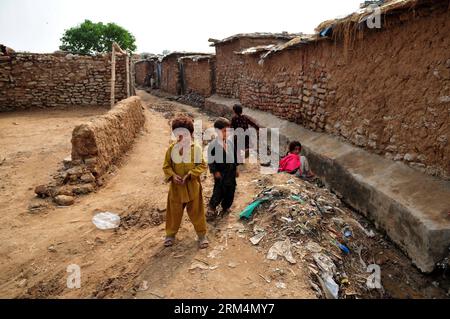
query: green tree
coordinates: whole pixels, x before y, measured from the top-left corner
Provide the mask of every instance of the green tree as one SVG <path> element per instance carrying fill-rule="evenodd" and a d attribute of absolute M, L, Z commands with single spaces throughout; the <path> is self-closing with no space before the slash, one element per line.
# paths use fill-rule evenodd
<path fill-rule="evenodd" d="M 94 23 L 90 20 L 86 20 L 78 26 L 66 30 L 61 40 L 60 50 L 66 51 L 77 54 L 90 55 L 98 53 L 111 52 L 112 43 L 117 42 L 121 48 L 130 52 L 136 51 L 135 38 L 129 31 L 114 23 L 103 24 L 102 22 Z"/>

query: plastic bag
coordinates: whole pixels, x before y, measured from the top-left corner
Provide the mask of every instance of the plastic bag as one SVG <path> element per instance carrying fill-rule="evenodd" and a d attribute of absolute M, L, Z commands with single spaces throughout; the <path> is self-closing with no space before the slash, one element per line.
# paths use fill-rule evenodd
<path fill-rule="evenodd" d="M 103 230 L 114 229 L 120 226 L 120 216 L 114 213 L 110 212 L 103 212 L 95 215 L 92 219 L 93 224 L 98 228 Z"/>
<path fill-rule="evenodd" d="M 288 238 L 284 241 L 280 241 L 275 243 L 269 250 L 266 258 L 270 260 L 276 260 L 278 256 L 279 255 L 284 256 L 287 261 L 292 264 L 296 264 L 296 260 L 293 257 L 291 250 L 291 244 L 289 238 Z"/>

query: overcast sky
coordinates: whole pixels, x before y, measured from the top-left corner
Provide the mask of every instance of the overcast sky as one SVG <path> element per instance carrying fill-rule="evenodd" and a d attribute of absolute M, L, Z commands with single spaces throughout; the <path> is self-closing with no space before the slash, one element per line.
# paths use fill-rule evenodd
<path fill-rule="evenodd" d="M 170 1 L 132 0 L 0 0 L 0 42 L 18 51 L 41 52 L 52 52 L 57 50 L 64 30 L 78 24 L 87 19 L 97 22 L 114 22 L 122 26 L 135 35 L 137 42 L 138 52 L 160 53 L 164 50 L 177 51 L 212 51 L 207 41 L 209 37 L 220 39 L 236 33 L 253 32 L 301 32 L 310 33 L 322 21 L 348 14 L 358 9 L 361 0 L 211 0 L 174 0 Z"/>

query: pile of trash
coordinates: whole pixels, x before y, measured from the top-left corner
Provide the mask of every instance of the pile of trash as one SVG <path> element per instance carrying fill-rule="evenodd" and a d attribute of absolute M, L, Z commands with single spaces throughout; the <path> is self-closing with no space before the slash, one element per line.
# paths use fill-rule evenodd
<path fill-rule="evenodd" d="M 205 102 L 205 98 L 201 95 L 194 92 L 192 92 L 181 96 L 177 99 L 176 100 L 181 103 L 193 106 L 202 108 L 204 106 Z"/>
<path fill-rule="evenodd" d="M 385 291 L 381 285 L 381 277 L 376 275 L 379 268 L 375 263 L 374 258 L 370 258 L 371 245 L 380 245 L 384 240 L 371 229 L 362 225 L 343 204 L 337 196 L 324 188 L 319 181 L 318 185 L 284 174 L 278 174 L 262 179 L 253 181 L 261 190 L 252 203 L 244 209 L 240 215 L 241 219 L 246 220 L 252 234 L 249 239 L 253 245 L 258 245 L 268 249 L 266 259 L 273 260 L 281 257 L 291 264 L 296 264 L 299 259 L 308 266 L 310 277 L 310 283 L 319 298 L 339 299 L 337 298 L 383 297 Z"/>

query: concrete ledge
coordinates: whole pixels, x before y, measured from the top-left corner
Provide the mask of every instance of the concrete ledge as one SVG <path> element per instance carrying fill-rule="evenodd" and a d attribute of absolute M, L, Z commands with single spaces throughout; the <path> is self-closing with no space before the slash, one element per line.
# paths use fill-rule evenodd
<path fill-rule="evenodd" d="M 383 230 L 411 259 L 416 266 L 424 272 L 431 272 L 435 268 L 435 264 L 447 256 L 450 243 L 450 219 L 447 214 L 450 210 L 450 182 L 442 181 L 426 175 L 403 164 L 389 160 L 345 143 L 333 136 L 314 132 L 265 112 L 244 108 L 244 113 L 253 117 L 264 127 L 280 128 L 281 143 L 296 139 L 301 141 L 306 155 L 310 160 L 312 168 L 324 181 L 330 189 L 341 195 L 344 201 L 374 222 L 376 227 Z M 214 112 L 216 108 L 220 117 L 229 114 L 234 101 L 223 102 L 224 98 L 213 96 L 206 100 L 208 111 Z"/>
<path fill-rule="evenodd" d="M 135 138 L 145 123 L 144 109 L 142 105 L 139 97 L 131 97 L 118 103 L 107 113 L 92 120 L 91 122 L 79 125 L 73 130 L 72 139 L 72 161 L 76 162 L 80 161 L 88 165 L 91 171 L 96 177 L 101 175 L 108 170 L 108 168 L 123 156 L 133 143 Z"/>

